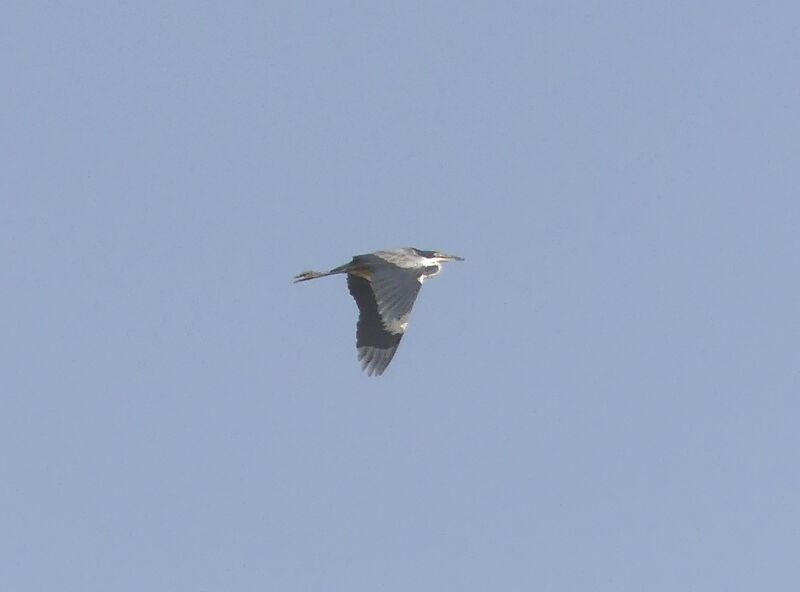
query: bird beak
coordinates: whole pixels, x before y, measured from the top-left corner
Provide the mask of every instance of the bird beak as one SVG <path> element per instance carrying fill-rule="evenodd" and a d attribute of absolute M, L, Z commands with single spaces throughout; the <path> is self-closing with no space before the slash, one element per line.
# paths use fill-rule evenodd
<path fill-rule="evenodd" d="M 449 255 L 441 253 L 438 253 L 439 258 L 446 260 L 460 261 L 464 261 L 463 257 L 453 255 Z"/>

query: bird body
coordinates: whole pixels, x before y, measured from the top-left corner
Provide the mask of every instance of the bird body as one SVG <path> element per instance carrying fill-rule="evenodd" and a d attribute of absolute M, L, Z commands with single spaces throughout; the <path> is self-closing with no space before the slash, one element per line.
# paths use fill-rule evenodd
<path fill-rule="evenodd" d="M 354 256 L 350 262 L 326 272 L 306 271 L 293 278 L 295 283 L 337 274 L 347 274 L 348 289 L 359 307 L 359 319 L 357 324 L 356 343 L 359 361 L 370 376 L 382 374 L 391 361 L 407 327 L 413 305 L 424 280 L 439 274 L 444 261 L 463 260 L 463 258 L 434 251 L 426 251 L 414 248 L 402 248 Z"/>

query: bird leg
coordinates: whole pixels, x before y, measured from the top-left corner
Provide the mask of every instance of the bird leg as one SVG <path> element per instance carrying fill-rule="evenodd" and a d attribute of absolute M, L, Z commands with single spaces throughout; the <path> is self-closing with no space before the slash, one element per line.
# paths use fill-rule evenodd
<path fill-rule="evenodd" d="M 330 271 L 331 272 L 324 272 L 306 271 L 301 273 L 294 277 L 294 283 L 305 281 L 327 276 L 332 275 L 335 273 L 342 273 Z"/>
<path fill-rule="evenodd" d="M 305 271 L 294 277 L 294 283 L 301 282 L 337 274 L 348 273 L 362 276 L 369 280 L 368 270 L 362 266 L 356 265 L 352 261 L 326 272 Z"/>

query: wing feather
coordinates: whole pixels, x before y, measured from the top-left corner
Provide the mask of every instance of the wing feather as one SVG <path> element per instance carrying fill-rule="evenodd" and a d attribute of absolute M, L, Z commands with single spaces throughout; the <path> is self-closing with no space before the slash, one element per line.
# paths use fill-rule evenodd
<path fill-rule="evenodd" d="M 391 266 L 374 269 L 372 275 L 371 282 L 378 310 L 384 326 L 389 331 L 395 333 L 401 333 L 405 331 L 410 315 L 421 286 L 417 274 L 410 270 L 404 270 Z"/>
<path fill-rule="evenodd" d="M 403 334 L 402 331 L 397 333 L 388 331 L 381 318 L 375 295 L 369 281 L 359 276 L 347 274 L 348 289 L 359 307 L 359 317 L 356 330 L 358 358 L 362 364 L 362 369 L 366 370 L 370 376 L 374 374 L 381 375 L 389 365 L 398 347 Z"/>

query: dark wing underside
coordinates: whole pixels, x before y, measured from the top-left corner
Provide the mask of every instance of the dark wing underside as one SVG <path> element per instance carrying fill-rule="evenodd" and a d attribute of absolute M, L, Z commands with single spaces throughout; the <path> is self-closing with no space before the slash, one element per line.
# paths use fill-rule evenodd
<path fill-rule="evenodd" d="M 347 281 L 349 290 L 356 302 L 360 312 L 357 327 L 357 344 L 358 358 L 362 364 L 362 369 L 366 370 L 370 376 L 374 374 L 381 375 L 390 363 L 398 347 L 405 328 L 398 325 L 390 325 L 394 330 L 389 330 L 381 317 L 373 288 L 369 281 L 359 276 L 348 274 Z M 409 304 L 413 305 L 413 298 Z"/>

